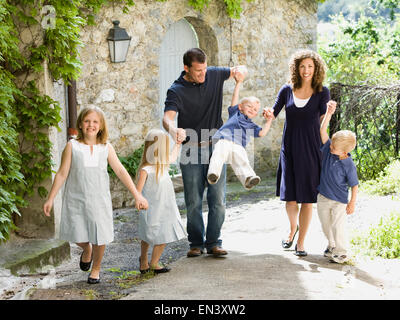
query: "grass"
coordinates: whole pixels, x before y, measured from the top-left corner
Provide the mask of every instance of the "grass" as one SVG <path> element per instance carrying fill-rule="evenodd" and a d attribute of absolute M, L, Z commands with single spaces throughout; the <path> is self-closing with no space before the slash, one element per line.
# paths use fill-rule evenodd
<path fill-rule="evenodd" d="M 132 219 L 132 217 L 125 216 L 121 215 L 120 215 L 116 217 L 115 220 L 116 221 L 123 223 L 130 222 Z"/>
<path fill-rule="evenodd" d="M 145 281 L 151 279 L 155 276 L 155 272 L 149 272 L 145 274 L 143 274 L 125 275 L 123 277 L 119 277 L 117 281 L 118 286 L 122 289 L 128 289 Z"/>
<path fill-rule="evenodd" d="M 82 290 L 82 294 L 86 297 L 87 300 L 97 300 L 99 296 L 97 292 L 94 290 L 90 289 L 88 290 Z"/>
<path fill-rule="evenodd" d="M 128 289 L 143 282 L 152 278 L 155 276 L 155 272 L 150 272 L 145 274 L 141 274 L 140 272 L 136 270 L 128 271 L 124 271 L 119 268 L 110 268 L 105 271 L 107 271 L 121 274 L 116 277 L 116 282 L 119 288 L 124 289 Z M 116 300 L 119 295 L 113 291 L 113 296 Z"/>
<path fill-rule="evenodd" d="M 123 294 L 113 291 L 110 291 L 109 293 L 111 300 L 119 300 L 123 297 L 127 295 Z"/>

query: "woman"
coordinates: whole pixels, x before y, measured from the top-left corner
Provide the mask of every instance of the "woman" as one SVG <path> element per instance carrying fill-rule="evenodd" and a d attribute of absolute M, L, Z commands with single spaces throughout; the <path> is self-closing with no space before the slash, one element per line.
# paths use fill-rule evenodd
<path fill-rule="evenodd" d="M 302 50 L 295 53 L 292 57 L 289 64 L 290 78 L 288 83 L 282 86 L 272 109 L 266 110 L 268 116 L 276 118 L 281 110 L 285 105 L 286 117 L 284 128 L 278 169 L 276 194 L 282 201 L 286 201 L 286 210 L 290 224 L 290 232 L 287 239 L 282 241 L 282 247 L 286 249 L 291 247 L 295 236 L 298 230 L 299 235 L 294 254 L 305 257 L 307 253 L 304 249 L 304 241 L 312 216 L 312 204 L 317 202 L 317 187 L 319 183 L 321 164 L 321 154 L 320 149 L 321 143 L 319 130 L 321 122 L 326 111 L 326 105 L 330 99 L 329 89 L 322 85 L 325 77 L 326 69 L 325 64 L 318 54 L 310 50 Z"/>

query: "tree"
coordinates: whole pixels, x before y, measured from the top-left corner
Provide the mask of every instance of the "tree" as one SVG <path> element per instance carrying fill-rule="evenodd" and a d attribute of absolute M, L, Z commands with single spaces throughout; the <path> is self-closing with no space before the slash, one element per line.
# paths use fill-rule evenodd
<path fill-rule="evenodd" d="M 393 25 L 389 26 L 383 18 L 374 19 L 361 15 L 358 21 L 346 19 L 341 15 L 337 15 L 332 21 L 336 30 L 333 39 L 323 38 L 319 38 L 319 51 L 326 62 L 328 67 L 328 82 L 338 82 L 346 84 L 389 84 L 400 80 L 400 71 L 399 67 L 400 59 L 400 23 L 399 19 L 395 20 Z"/>

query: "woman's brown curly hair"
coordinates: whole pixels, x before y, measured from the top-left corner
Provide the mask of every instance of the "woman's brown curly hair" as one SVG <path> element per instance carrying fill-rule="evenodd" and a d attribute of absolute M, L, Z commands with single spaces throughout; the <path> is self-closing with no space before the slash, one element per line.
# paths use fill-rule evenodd
<path fill-rule="evenodd" d="M 323 83 L 326 73 L 326 67 L 325 63 L 319 54 L 311 50 L 301 50 L 293 54 L 290 60 L 289 65 L 290 76 L 289 83 L 292 83 L 293 89 L 297 89 L 301 88 L 302 82 L 299 71 L 299 66 L 302 60 L 307 58 L 311 58 L 314 62 L 315 68 L 313 77 L 312 82 L 312 87 L 315 92 L 322 92 Z"/>

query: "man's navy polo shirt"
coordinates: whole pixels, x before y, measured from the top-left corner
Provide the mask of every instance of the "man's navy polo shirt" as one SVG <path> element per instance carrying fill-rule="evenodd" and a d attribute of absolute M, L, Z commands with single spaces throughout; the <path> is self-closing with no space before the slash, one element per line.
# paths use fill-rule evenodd
<path fill-rule="evenodd" d="M 340 160 L 338 156 L 331 153 L 330 150 L 331 140 L 330 139 L 321 147 L 322 155 L 322 167 L 320 179 L 320 184 L 318 187 L 318 191 L 324 196 L 332 200 L 347 204 L 348 202 L 348 186 L 352 187 L 359 184 L 356 167 L 352 159 L 350 153 L 348 158 Z"/>
<path fill-rule="evenodd" d="M 171 86 L 168 90 L 165 105 L 164 112 L 171 110 L 178 112 L 178 127 L 185 129 L 194 129 L 198 136 L 198 141 L 201 141 L 201 129 L 206 129 L 210 130 L 220 128 L 223 123 L 221 115 L 222 113 L 223 89 L 224 81 L 230 77 L 230 68 L 220 67 L 208 67 L 206 73 L 205 82 L 200 84 L 189 82 L 184 79 L 185 71 L 182 72 L 180 76 Z"/>
<path fill-rule="evenodd" d="M 213 137 L 212 140 L 225 139 L 230 140 L 246 148 L 246 146 L 251 136 L 259 137 L 259 132 L 263 129 L 257 125 L 250 119 L 245 115 L 239 111 L 238 105 L 234 106 L 231 106 L 228 108 L 229 118 L 227 122 L 219 129 Z"/>

